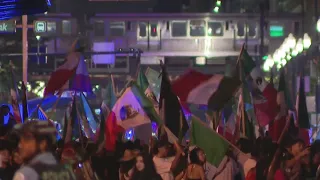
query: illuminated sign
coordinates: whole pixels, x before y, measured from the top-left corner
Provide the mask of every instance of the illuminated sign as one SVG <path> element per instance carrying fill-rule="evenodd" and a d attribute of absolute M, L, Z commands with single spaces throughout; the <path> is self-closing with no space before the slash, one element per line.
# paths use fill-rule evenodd
<path fill-rule="evenodd" d="M 283 37 L 284 35 L 284 28 L 283 26 L 275 25 L 271 25 L 269 31 L 270 38 L 271 37 Z"/>
<path fill-rule="evenodd" d="M 8 20 L 10 21 L 0 21 L 0 33 L 14 33 L 16 30 L 16 21 L 12 20 Z"/>
<path fill-rule="evenodd" d="M 45 21 L 35 21 L 34 24 L 34 32 L 37 33 L 45 33 L 47 30 L 47 22 Z"/>

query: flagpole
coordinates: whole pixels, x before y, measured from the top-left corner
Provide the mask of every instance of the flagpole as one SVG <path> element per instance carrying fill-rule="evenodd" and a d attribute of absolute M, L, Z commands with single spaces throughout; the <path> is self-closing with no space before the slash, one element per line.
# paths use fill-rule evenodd
<path fill-rule="evenodd" d="M 114 81 L 113 74 L 109 75 L 111 76 L 111 80 L 113 92 L 116 93 L 115 85 Z"/>
<path fill-rule="evenodd" d="M 242 81 L 242 92 L 240 96 L 241 98 L 240 97 L 241 105 L 240 103 L 241 107 L 241 120 L 242 130 L 242 134 L 245 135 L 245 111 L 244 96 L 244 86 Z M 242 77 L 243 70 L 242 67 L 242 62 L 240 62 L 239 66 L 240 64 L 239 72 L 240 70 L 240 76 Z"/>
<path fill-rule="evenodd" d="M 280 155 L 281 151 L 280 148 L 277 148 L 277 150 L 273 157 L 272 161 L 269 167 L 267 176 L 267 180 L 272 180 L 274 179 L 274 175 L 276 168 L 275 170 L 275 165 L 277 160 Z M 287 116 L 286 123 L 285 127 L 280 136 L 277 142 L 278 145 L 281 144 L 282 141 L 285 134 L 286 133 L 287 133 L 290 123 L 292 115 L 293 114 L 289 112 Z"/>

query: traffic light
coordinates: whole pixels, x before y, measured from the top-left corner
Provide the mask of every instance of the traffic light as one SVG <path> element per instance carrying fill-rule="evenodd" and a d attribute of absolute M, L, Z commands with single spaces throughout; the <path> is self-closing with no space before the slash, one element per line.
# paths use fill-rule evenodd
<path fill-rule="evenodd" d="M 212 11 L 215 13 L 219 13 L 220 9 L 221 9 L 222 1 L 220 0 L 216 0 L 216 2 Z"/>
<path fill-rule="evenodd" d="M 50 0 L 8 0 L 4 1 L 0 1 L 0 20 L 6 20 L 15 17 L 25 15 L 29 15 L 43 13 L 48 11 L 49 6 L 51 6 Z"/>

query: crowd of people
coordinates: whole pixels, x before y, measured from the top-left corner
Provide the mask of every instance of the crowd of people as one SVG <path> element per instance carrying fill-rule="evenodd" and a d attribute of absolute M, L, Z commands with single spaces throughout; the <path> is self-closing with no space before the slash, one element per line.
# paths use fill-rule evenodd
<path fill-rule="evenodd" d="M 10 129 L 5 125 L 1 125 L 0 136 L 0 180 L 33 180 L 40 179 L 44 180 L 61 179 L 69 180 L 76 179 L 92 180 L 96 179 L 113 180 L 210 180 L 241 180 L 261 180 L 268 179 L 271 173 L 273 173 L 272 179 L 279 180 L 300 180 L 319 179 L 320 151 L 320 142 L 316 141 L 310 146 L 306 146 L 303 140 L 286 137 L 281 145 L 274 144 L 269 137 L 260 137 L 254 141 L 240 137 L 237 143 L 237 148 L 231 148 L 217 168 L 206 161 L 206 155 L 200 147 L 191 146 L 187 143 L 183 146 L 177 142 L 169 143 L 166 138 L 159 139 L 152 137 L 149 142 L 143 142 L 139 140 L 123 142 L 120 137 L 117 143 L 115 152 L 102 151 L 98 152 L 95 144 L 88 142 L 85 138 L 64 144 L 63 140 L 56 142 L 56 129 L 49 121 L 31 120 L 23 124 L 19 124 Z M 273 166 L 274 172 L 269 171 L 269 166 Z M 272 161 L 276 155 L 275 162 Z"/>

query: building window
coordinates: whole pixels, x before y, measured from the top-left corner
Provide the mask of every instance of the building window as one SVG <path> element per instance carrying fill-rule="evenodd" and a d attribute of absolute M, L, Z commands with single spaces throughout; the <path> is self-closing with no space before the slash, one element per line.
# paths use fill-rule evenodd
<path fill-rule="evenodd" d="M 224 32 L 223 31 L 224 27 L 223 29 L 223 24 L 220 22 L 208 22 L 208 26 L 207 33 L 208 36 L 223 36 Z"/>
<path fill-rule="evenodd" d="M 191 20 L 190 23 L 190 36 L 205 36 L 206 22 L 203 20 Z"/>
<path fill-rule="evenodd" d="M 94 35 L 97 36 L 105 36 L 105 24 L 103 20 L 99 20 L 101 21 L 95 21 L 94 24 Z"/>
<path fill-rule="evenodd" d="M 156 23 L 150 23 L 150 35 L 153 37 L 157 37 L 158 35 L 158 34 L 157 31 L 158 33 L 157 26 L 159 24 Z"/>
<path fill-rule="evenodd" d="M 110 22 L 110 35 L 113 36 L 123 36 L 125 33 L 125 22 Z"/>
<path fill-rule="evenodd" d="M 148 31 L 150 32 L 150 36 L 153 37 L 157 37 L 158 35 L 157 23 L 149 23 L 149 29 L 148 27 L 148 23 L 146 22 L 139 22 L 139 37 L 147 37 L 148 35 Z"/>
<path fill-rule="evenodd" d="M 244 30 L 245 28 L 244 23 L 240 22 L 238 22 L 237 25 L 237 35 L 241 37 L 245 36 L 245 31 Z"/>
<path fill-rule="evenodd" d="M 256 35 L 256 25 L 258 24 L 254 23 L 247 23 L 247 28 L 248 36 L 251 37 L 255 37 Z"/>
<path fill-rule="evenodd" d="M 173 21 L 171 27 L 171 33 L 172 37 L 185 37 L 187 34 L 187 22 L 185 21 Z"/>
<path fill-rule="evenodd" d="M 56 22 L 47 22 L 47 32 L 50 33 L 56 33 L 56 27 L 57 29 L 56 25 Z"/>
<path fill-rule="evenodd" d="M 139 22 L 139 37 L 147 37 L 147 23 L 143 22 Z"/>
<path fill-rule="evenodd" d="M 70 20 L 62 20 L 62 33 L 65 34 L 72 34 L 72 25 Z"/>

